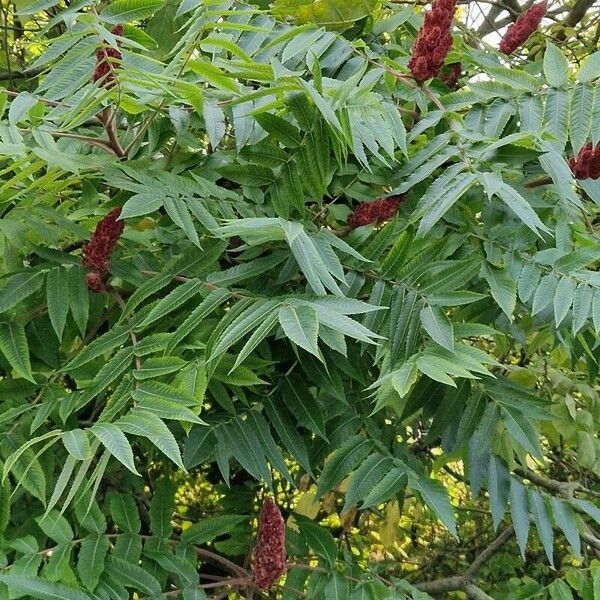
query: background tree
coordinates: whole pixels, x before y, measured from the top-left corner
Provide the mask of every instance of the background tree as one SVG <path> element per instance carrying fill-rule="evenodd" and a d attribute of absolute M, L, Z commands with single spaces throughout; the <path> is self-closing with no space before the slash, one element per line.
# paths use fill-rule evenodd
<path fill-rule="evenodd" d="M 419 599 L 431 597 L 597 599 L 600 593 L 599 423 L 600 243 L 598 238 L 600 117 L 598 15 L 591 2 L 536 5 L 436 2 L 429 8 L 401 2 L 315 0 L 244 3 L 237 0 L 114 0 L 110 3 L 38 1 L 2 4 L 5 90 L 0 94 L 0 458 L 0 596 L 12 599 L 232 598 Z"/>

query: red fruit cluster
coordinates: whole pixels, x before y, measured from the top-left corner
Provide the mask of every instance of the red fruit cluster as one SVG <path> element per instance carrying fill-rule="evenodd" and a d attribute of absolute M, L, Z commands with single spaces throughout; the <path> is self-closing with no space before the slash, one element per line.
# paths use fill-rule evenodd
<path fill-rule="evenodd" d="M 510 55 L 518 48 L 524 44 L 527 40 L 537 29 L 547 11 L 547 6 L 546 1 L 533 5 L 527 10 L 519 16 L 515 23 L 511 24 L 507 29 L 499 45 L 499 50 L 505 54 Z"/>
<path fill-rule="evenodd" d="M 451 28 L 457 0 L 433 0 L 431 10 L 425 13 L 424 21 L 413 47 L 409 67 L 415 79 L 419 84 L 438 75 L 452 44 Z"/>
<path fill-rule="evenodd" d="M 97 64 L 92 79 L 94 83 L 101 80 L 103 87 L 108 88 L 114 84 L 114 70 L 119 67 L 118 61 L 122 58 L 121 52 L 116 48 L 109 46 L 103 45 L 96 53 Z M 112 30 L 113 35 L 121 37 L 123 34 L 123 25 L 117 25 Z"/>
<path fill-rule="evenodd" d="M 105 291 L 105 279 L 109 267 L 110 257 L 124 229 L 124 222 L 118 220 L 122 209 L 118 207 L 113 209 L 98 223 L 94 232 L 90 240 L 83 248 L 83 256 L 82 265 L 91 271 L 87 274 L 87 284 L 89 289 L 93 292 L 99 293 Z"/>
<path fill-rule="evenodd" d="M 570 157 L 569 162 L 570 167 L 574 175 L 578 179 L 600 179 L 600 144 L 593 146 L 591 142 L 582 148 L 576 157 L 574 156 Z"/>
<path fill-rule="evenodd" d="M 458 63 L 452 63 L 444 67 L 441 78 L 444 84 L 445 84 L 452 90 L 456 90 L 458 86 L 458 82 L 462 71 L 462 65 L 459 61 Z"/>
<path fill-rule="evenodd" d="M 281 513 L 272 498 L 267 498 L 264 502 L 259 517 L 259 527 L 257 541 L 254 551 L 253 569 L 254 581 L 258 589 L 268 589 L 284 574 L 286 567 L 285 536 L 285 524 Z"/>
<path fill-rule="evenodd" d="M 386 198 L 381 198 L 372 202 L 367 202 L 360 204 L 350 216 L 347 221 L 348 226 L 353 229 L 373 223 L 380 222 L 391 218 L 398 209 L 400 205 L 406 196 L 402 195 L 400 196 L 393 196 Z"/>

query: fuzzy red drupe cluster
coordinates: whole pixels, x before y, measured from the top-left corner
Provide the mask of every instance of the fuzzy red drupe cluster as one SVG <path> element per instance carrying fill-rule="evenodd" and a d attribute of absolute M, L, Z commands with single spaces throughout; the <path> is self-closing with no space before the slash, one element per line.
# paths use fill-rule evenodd
<path fill-rule="evenodd" d="M 426 12 L 423 24 L 413 46 L 409 67 L 415 80 L 420 83 L 437 76 L 452 45 L 451 28 L 457 1 L 453 0 L 434 0 L 430 11 Z"/>
<path fill-rule="evenodd" d="M 569 165 L 574 175 L 578 179 L 600 179 L 600 143 L 594 147 L 591 143 L 587 143 L 580 151 L 577 156 L 570 157 L 569 161 Z"/>
<path fill-rule="evenodd" d="M 119 67 L 119 62 L 122 57 L 121 53 L 118 48 L 114 48 L 110 46 L 103 45 L 96 53 L 96 57 L 97 61 L 95 70 L 92 77 L 93 82 L 101 81 L 103 87 L 108 88 L 114 84 L 114 70 Z M 112 30 L 113 35 L 120 37 L 123 35 L 123 25 L 116 25 Z"/>
<path fill-rule="evenodd" d="M 524 44 L 527 40 L 537 29 L 547 11 L 547 6 L 546 1 L 533 5 L 527 10 L 519 16 L 515 23 L 511 24 L 507 29 L 499 45 L 499 50 L 505 54 L 510 55 L 518 48 Z"/>
<path fill-rule="evenodd" d="M 87 283 L 90 290 L 97 293 L 105 291 L 105 280 L 109 267 L 110 257 L 124 229 L 124 222 L 118 219 L 121 213 L 121 208 L 118 207 L 113 209 L 98 223 L 94 232 L 90 240 L 83 248 L 83 256 L 82 265 L 91 271 L 87 274 Z"/>
<path fill-rule="evenodd" d="M 258 589 L 268 589 L 284 574 L 286 567 L 285 534 L 285 524 L 280 511 L 272 498 L 267 498 L 264 502 L 259 517 L 259 527 L 257 541 L 254 551 L 253 569 L 254 581 Z"/>
<path fill-rule="evenodd" d="M 452 90 L 457 89 L 459 80 L 462 70 L 462 65 L 459 61 L 458 63 L 452 63 L 445 66 L 442 72 L 441 78 L 444 83 Z"/>
<path fill-rule="evenodd" d="M 405 198 L 405 194 L 398 196 L 391 196 L 387 198 L 381 198 L 372 202 L 365 202 L 359 205 L 349 217 L 347 221 L 348 226 L 353 229 L 373 223 L 377 223 L 389 219 L 394 215 Z"/>

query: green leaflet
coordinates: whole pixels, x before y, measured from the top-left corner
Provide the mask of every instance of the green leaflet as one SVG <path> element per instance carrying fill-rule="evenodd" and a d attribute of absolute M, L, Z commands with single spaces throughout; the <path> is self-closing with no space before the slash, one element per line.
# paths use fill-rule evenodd
<path fill-rule="evenodd" d="M 107 560 L 107 572 L 111 577 L 125 586 L 139 591 L 142 593 L 150 595 L 159 594 L 161 589 L 159 581 L 153 576 L 142 568 L 115 556 L 110 555 Z"/>
<path fill-rule="evenodd" d="M 521 554 L 524 559 L 530 525 L 529 514 L 529 506 L 527 490 L 515 477 L 510 478 L 510 510 L 517 540 Z"/>
<path fill-rule="evenodd" d="M 157 482 L 149 511 L 152 531 L 156 535 L 163 537 L 169 537 L 172 531 L 171 520 L 174 508 L 174 497 L 176 489 L 174 485 L 169 479 L 163 478 Z"/>
<path fill-rule="evenodd" d="M 559 49 L 548 40 L 546 43 L 546 50 L 544 55 L 543 66 L 544 74 L 550 86 L 558 88 L 563 87 L 567 84 L 569 72 L 569 67 L 567 59 Z"/>
<path fill-rule="evenodd" d="M 182 460 L 179 447 L 173 434 L 167 426 L 160 416 L 141 407 L 136 407 L 116 422 L 118 426 L 125 432 L 133 435 L 137 435 L 145 437 L 158 448 L 181 469 L 185 469 Z M 172 418 L 177 418 L 177 413 L 172 413 Z"/>
<path fill-rule="evenodd" d="M 312 474 L 312 471 L 305 443 L 296 429 L 289 413 L 284 407 L 274 403 L 270 399 L 266 399 L 263 402 L 268 419 L 276 432 L 279 438 L 290 454 L 298 458 L 298 462 L 307 473 Z"/>
<path fill-rule="evenodd" d="M 127 347 L 118 351 L 113 358 L 104 365 L 97 373 L 93 379 L 89 387 L 86 388 L 78 399 L 78 403 L 79 407 L 83 407 L 104 390 L 120 376 L 132 366 L 133 348 Z"/>
<path fill-rule="evenodd" d="M 89 600 L 88 595 L 82 591 L 77 590 L 58 583 L 55 583 L 36 577 L 7 573 L 5 574 L 0 574 L 0 581 L 7 585 L 9 589 L 43 600 Z"/>
<path fill-rule="evenodd" d="M 122 430 L 116 425 L 108 423 L 96 423 L 90 430 L 99 441 L 105 446 L 107 450 L 133 473 L 139 475 L 135 466 L 133 452 L 129 443 Z"/>
<path fill-rule="evenodd" d="M 36 519 L 37 523 L 44 533 L 53 540 L 60 543 L 68 543 L 73 539 L 74 535 L 70 525 L 66 518 L 57 511 L 53 510 L 45 514 L 43 517 Z"/>
<path fill-rule="evenodd" d="M 371 444 L 368 440 L 357 436 L 351 438 L 330 456 L 324 467 L 319 480 L 317 494 L 320 496 L 334 487 L 342 481 L 364 458 L 368 454 Z"/>
<path fill-rule="evenodd" d="M 538 491 L 530 491 L 530 504 L 534 522 L 536 526 L 539 537 L 541 541 L 550 564 L 554 564 L 553 548 L 554 536 L 549 514 L 545 502 L 544 498 Z"/>
<path fill-rule="evenodd" d="M 563 532 L 575 555 L 579 557 L 581 550 L 581 544 L 575 515 L 569 504 L 555 497 L 550 497 L 553 519 Z"/>
<path fill-rule="evenodd" d="M 105 560 L 110 544 L 109 540 L 104 535 L 92 534 L 84 539 L 81 545 L 77 566 L 78 573 L 81 580 L 84 585 L 88 590 L 93 591 L 99 583 L 100 577 L 104 570 Z"/>
<path fill-rule="evenodd" d="M 163 4 L 162 0 L 115 0 L 101 12 L 101 18 L 110 23 L 121 23 L 134 21 L 144 19 L 153 14 Z"/>
<path fill-rule="evenodd" d="M 5 312 L 34 293 L 41 287 L 44 277 L 44 273 L 37 271 L 31 272 L 19 273 L 4 280 L 0 293 L 0 312 Z"/>
<path fill-rule="evenodd" d="M 56 268 L 49 271 L 46 281 L 46 293 L 49 316 L 57 336 L 61 341 L 69 309 L 69 304 L 64 300 L 68 298 L 69 286 L 68 271 L 62 268 Z"/>
<path fill-rule="evenodd" d="M 445 488 L 437 481 L 430 479 L 426 476 L 409 472 L 409 486 L 418 491 L 424 501 L 435 513 L 452 535 L 457 536 L 456 522 L 452 508 Z"/>
<path fill-rule="evenodd" d="M 330 531 L 320 525 L 305 518 L 294 515 L 294 518 L 298 523 L 300 531 L 313 551 L 330 566 L 334 564 L 337 554 L 337 549 L 335 541 Z"/>
<path fill-rule="evenodd" d="M 319 324 L 317 314 L 315 310 L 308 306 L 291 307 L 287 306 L 282 306 L 279 311 L 279 322 L 284 332 L 289 339 L 305 350 L 318 357 L 319 353 L 317 343 Z"/>
<path fill-rule="evenodd" d="M 344 0 L 304 0 L 300 2 L 287 0 L 276 0 L 275 6 L 276 13 L 282 16 L 293 16 L 301 23 L 313 22 L 322 25 L 329 25 L 335 28 L 341 28 L 350 26 L 352 22 L 363 18 L 369 15 L 375 7 L 373 0 L 361 0 L 355 3 Z"/>
<path fill-rule="evenodd" d="M 393 461 L 390 457 L 383 456 L 379 454 L 373 454 L 366 459 L 352 475 L 345 498 L 343 512 L 349 509 L 352 505 L 357 504 L 359 500 L 363 500 L 382 479 L 388 473 Z"/>
<path fill-rule="evenodd" d="M 514 281 L 506 270 L 498 269 L 486 264 L 483 269 L 483 275 L 489 284 L 491 295 L 510 320 L 516 305 L 516 285 Z"/>
<path fill-rule="evenodd" d="M 452 324 L 448 318 L 439 307 L 433 307 L 429 306 L 422 309 L 420 315 L 421 323 L 426 332 L 431 336 L 433 340 L 448 350 L 453 351 L 454 347 L 454 332 Z"/>
<path fill-rule="evenodd" d="M 202 544 L 230 531 L 237 525 L 246 519 L 247 517 L 240 515 L 225 515 L 221 516 L 208 518 L 196 523 L 184 531 L 181 538 L 183 543 Z"/>
<path fill-rule="evenodd" d="M 192 279 L 175 288 L 172 292 L 160 300 L 152 309 L 139 326 L 142 329 L 159 319 L 167 315 L 178 308 L 183 304 L 189 300 L 199 292 L 202 284 L 197 280 Z"/>
<path fill-rule="evenodd" d="M 7 323 L 0 323 L 0 349 L 11 366 L 16 371 L 18 375 L 26 379 L 35 383 L 32 372 L 31 367 L 28 344 L 23 325 L 16 321 L 11 321 Z"/>
<path fill-rule="evenodd" d="M 282 398 L 289 410 L 293 412 L 300 423 L 325 440 L 327 440 L 322 414 L 322 410 L 319 404 L 314 398 L 308 387 L 301 378 L 292 376 L 284 379 L 281 390 L 282 392 Z"/>
<path fill-rule="evenodd" d="M 237 418 L 230 423 L 215 429 L 215 435 L 219 444 L 226 448 L 231 455 L 240 463 L 242 467 L 256 479 L 266 482 L 270 488 L 272 484 L 271 474 L 268 467 L 267 460 L 258 438 L 251 429 L 247 428 Z"/>
<path fill-rule="evenodd" d="M 128 495 L 112 492 L 109 497 L 109 507 L 112 518 L 120 530 L 131 533 L 138 533 L 140 529 L 141 524 L 137 508 L 134 499 Z"/>
<path fill-rule="evenodd" d="M 62 438 L 63 443 L 69 454 L 78 460 L 88 460 L 92 455 L 88 437 L 84 431 L 80 429 L 75 429 L 70 431 L 63 433 Z"/>
<path fill-rule="evenodd" d="M 129 333 L 125 327 L 116 326 L 104 335 L 98 337 L 74 357 L 64 368 L 67 370 L 75 369 L 84 365 L 94 359 L 104 354 L 109 352 L 122 345 L 125 341 L 129 339 Z"/>

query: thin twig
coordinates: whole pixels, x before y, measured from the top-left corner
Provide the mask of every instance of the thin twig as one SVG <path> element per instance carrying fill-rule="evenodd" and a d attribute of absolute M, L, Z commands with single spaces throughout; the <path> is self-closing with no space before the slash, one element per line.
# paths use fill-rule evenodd
<path fill-rule="evenodd" d="M 111 148 L 117 157 L 121 158 L 126 158 L 127 154 L 119 142 L 117 132 L 115 120 L 116 118 L 116 112 L 114 109 L 106 108 L 97 116 L 103 125 L 107 135 L 110 148 Z"/>
<path fill-rule="evenodd" d="M 468 597 L 474 600 L 495 600 L 487 594 L 480 588 L 474 584 L 470 583 L 465 586 L 465 591 Z"/>
<path fill-rule="evenodd" d="M 591 493 L 591 491 L 586 489 L 579 481 L 560 481 L 548 478 L 535 472 L 530 469 L 519 467 L 515 469 L 515 473 L 527 479 L 537 485 L 571 499 L 576 491 L 583 491 L 587 493 Z"/>
<path fill-rule="evenodd" d="M 485 549 L 480 553 L 467 570 L 465 574 L 468 578 L 473 578 L 490 558 L 513 536 L 514 529 L 512 525 L 510 525 Z"/>
<path fill-rule="evenodd" d="M 212 560 L 221 564 L 226 567 L 241 578 L 250 576 L 248 572 L 240 566 L 226 558 L 220 555 L 209 550 L 203 548 L 195 547 L 196 555 Z"/>
<path fill-rule="evenodd" d="M 247 576 L 245 577 L 236 578 L 228 579 L 224 579 L 223 581 L 204 584 L 201 584 L 196 587 L 200 588 L 205 589 L 210 589 L 222 587 L 226 586 L 237 587 L 245 587 L 253 585 L 252 576 Z"/>
<path fill-rule="evenodd" d="M 478 555 L 463 575 L 448 577 L 418 584 L 415 587 L 421 591 L 435 594 L 439 594 L 456 590 L 464 589 L 472 584 L 472 581 L 483 566 L 513 535 L 513 526 L 511 525 L 504 530 L 491 544 Z M 478 598 L 484 598 L 482 595 Z"/>
<path fill-rule="evenodd" d="M 549 176 L 543 176 L 526 183 L 524 187 L 530 188 L 534 188 L 552 184 L 553 182 L 552 178 Z"/>

